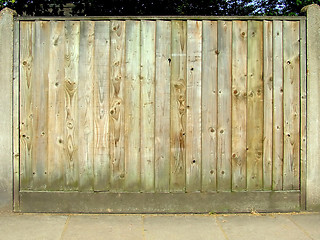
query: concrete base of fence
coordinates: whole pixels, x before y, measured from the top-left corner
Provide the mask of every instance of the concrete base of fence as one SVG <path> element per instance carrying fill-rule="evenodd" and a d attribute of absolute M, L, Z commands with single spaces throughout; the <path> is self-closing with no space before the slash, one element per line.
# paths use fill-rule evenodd
<path fill-rule="evenodd" d="M 13 17 L 15 12 L 5 7 L 0 13 L 0 85 L 0 111 L 1 115 L 0 120 L 0 211 L 11 211 L 12 209 L 13 182 L 12 171 L 12 105 L 12 96 L 13 62 Z"/>
<path fill-rule="evenodd" d="M 320 6 L 313 4 L 302 9 L 307 12 L 307 176 L 306 199 L 307 210 L 312 211 L 320 211 L 320 134 L 320 124 L 319 120 L 320 116 L 320 46 Z"/>

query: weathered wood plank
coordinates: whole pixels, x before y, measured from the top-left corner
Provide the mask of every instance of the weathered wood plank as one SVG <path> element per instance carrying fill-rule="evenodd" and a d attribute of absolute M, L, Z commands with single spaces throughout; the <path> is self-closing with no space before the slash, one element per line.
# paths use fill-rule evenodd
<path fill-rule="evenodd" d="M 186 77 L 187 69 L 187 60 L 186 55 L 187 45 L 187 26 L 185 21 L 172 21 L 172 25 L 171 66 L 171 89 L 170 112 L 171 116 L 170 127 L 170 145 L 171 149 L 170 166 L 171 171 L 170 174 L 170 192 L 178 192 L 185 191 L 186 143 L 186 101 L 187 75 Z"/>
<path fill-rule="evenodd" d="M 110 67 L 110 21 L 100 21 L 95 23 L 94 54 L 94 87 L 93 91 L 94 97 L 94 170 L 94 191 L 105 191 L 110 189 L 110 167 L 109 144 L 108 138 L 109 134 L 109 97 Z"/>
<path fill-rule="evenodd" d="M 247 88 L 247 50 L 248 46 L 247 39 L 247 21 L 233 21 L 232 38 L 233 36 L 232 43 L 232 191 L 241 191 L 246 190 L 246 185 L 247 181 L 246 174 L 246 162 L 247 156 L 246 152 L 247 144 L 246 134 L 247 124 L 246 120 Z"/>
<path fill-rule="evenodd" d="M 284 139 L 284 153 L 283 176 L 283 190 L 295 190 L 299 189 L 300 155 L 299 151 L 300 145 L 300 101 L 299 97 L 300 87 L 300 58 L 299 54 L 300 42 L 299 22 L 293 21 L 283 21 L 283 50 L 284 72 Z"/>
<path fill-rule="evenodd" d="M 248 68 L 247 97 L 247 150 L 247 186 L 248 190 L 261 190 L 263 181 L 263 160 L 262 156 L 263 152 L 263 100 L 263 22 L 257 21 L 248 21 Z"/>
<path fill-rule="evenodd" d="M 79 176 L 79 191 L 92 191 L 94 183 L 93 166 L 94 159 L 93 146 L 93 141 L 94 137 L 93 134 L 94 130 L 93 113 L 93 93 L 94 55 L 94 27 L 95 23 L 92 21 L 87 21 L 83 22 L 80 22 L 80 38 L 79 73 L 78 96 L 78 106 L 79 108 L 78 113 L 79 139 L 78 144 Z"/>
<path fill-rule="evenodd" d="M 186 192 L 195 192 L 201 190 L 202 171 L 201 146 L 201 74 L 202 70 L 201 66 L 202 62 L 202 21 L 187 21 L 187 72 L 187 111 L 186 134 Z"/>
<path fill-rule="evenodd" d="M 34 23 L 30 22 L 21 22 L 20 31 L 21 44 L 20 47 L 20 95 L 20 139 L 20 185 L 21 189 L 32 189 L 32 184 L 33 176 L 31 167 L 32 165 L 31 158 L 32 160 L 32 145 L 33 131 L 32 133 L 33 126 L 32 109 L 31 100 L 33 84 L 32 79 L 33 71 L 33 67 L 34 37 L 35 39 Z"/>
<path fill-rule="evenodd" d="M 67 152 L 65 162 L 65 190 L 74 190 L 78 189 L 79 177 L 79 159 L 80 155 L 78 153 L 79 130 L 78 113 L 78 96 L 79 74 L 79 58 L 80 36 L 80 22 L 66 21 L 65 24 L 65 82 L 64 80 L 65 97 L 64 95 L 66 112 L 65 119 L 66 127 L 65 125 L 66 132 L 65 130 L 66 152 Z"/>
<path fill-rule="evenodd" d="M 301 19 L 300 24 L 300 81 L 300 137 L 300 160 L 301 172 L 300 179 L 301 183 L 300 187 L 301 195 L 301 210 L 306 210 L 306 195 L 307 163 L 307 155 L 306 150 L 307 146 L 306 142 L 307 134 L 307 122 L 306 124 L 307 116 L 307 105 L 306 101 L 307 95 L 307 87 L 306 76 L 307 72 L 306 59 L 306 21 Z"/>
<path fill-rule="evenodd" d="M 216 191 L 216 182 L 217 174 L 216 170 L 217 160 L 217 69 L 218 65 L 217 58 L 217 21 L 203 21 L 203 26 L 202 59 L 202 82 L 201 86 L 202 98 L 202 105 L 201 109 L 202 113 L 201 119 L 202 119 L 202 181 L 202 191 L 205 192 Z"/>
<path fill-rule="evenodd" d="M 13 209 L 15 211 L 19 211 L 20 205 L 19 193 L 20 189 L 20 125 L 20 82 L 20 22 L 15 20 L 14 25 L 13 40 L 14 38 L 13 47 L 13 52 L 14 50 L 13 57 L 14 57 L 13 62 L 13 121 L 13 177 Z"/>
<path fill-rule="evenodd" d="M 282 21 L 273 21 L 273 165 L 273 171 L 272 190 L 282 190 L 283 180 L 282 176 L 283 170 L 283 53 L 283 36 Z"/>
<path fill-rule="evenodd" d="M 33 147 L 32 156 L 33 186 L 33 190 L 42 190 L 46 189 L 47 181 L 48 161 L 47 163 L 48 139 L 48 124 L 47 120 L 48 116 L 48 81 L 49 61 L 46 59 L 49 54 L 50 30 L 50 26 L 49 22 L 36 21 L 35 24 L 35 30 L 34 55 L 33 53 L 34 62 L 32 79 L 33 83 L 31 100 L 32 104 L 33 124 L 33 134 L 32 143 Z"/>
<path fill-rule="evenodd" d="M 272 163 L 273 155 L 272 151 L 273 147 L 272 143 L 273 139 L 273 65 L 273 52 L 272 37 L 273 39 L 272 30 L 272 21 L 263 21 L 264 29 L 264 37 L 263 41 L 264 47 L 264 57 L 263 62 L 264 70 L 263 68 L 264 90 L 264 100 L 263 98 L 264 106 L 264 123 L 263 127 L 264 131 L 263 142 L 263 190 L 272 190 Z"/>
<path fill-rule="evenodd" d="M 141 180 L 140 144 L 140 109 L 141 105 L 140 96 L 140 21 L 126 21 L 126 64 L 125 87 L 125 131 L 126 135 L 125 142 L 125 169 L 126 173 L 125 180 L 125 191 L 135 192 L 140 190 Z"/>
<path fill-rule="evenodd" d="M 47 154 L 48 160 L 48 190 L 65 190 L 65 161 L 67 158 L 67 139 L 65 139 L 65 122 L 66 117 L 65 108 L 65 94 L 64 83 L 65 73 L 64 69 L 65 47 L 65 35 L 64 31 L 65 29 L 64 22 L 51 21 L 50 24 L 50 33 L 49 52 L 46 61 L 50 63 L 49 68 L 48 102 L 48 150 Z"/>
<path fill-rule="evenodd" d="M 156 78 L 155 83 L 156 87 L 155 96 L 155 192 L 169 192 L 170 168 L 170 88 L 171 66 L 171 21 L 157 21 L 156 26 Z"/>
<path fill-rule="evenodd" d="M 218 118 L 218 141 L 217 152 L 218 156 L 217 167 L 217 191 L 230 191 L 232 183 L 231 182 L 231 111 L 231 86 L 232 78 L 231 74 L 232 68 L 232 21 L 218 21 L 218 112 L 217 110 Z"/>
<path fill-rule="evenodd" d="M 111 29 L 110 36 L 111 40 L 110 53 L 110 106 L 109 115 L 110 113 L 109 122 L 109 143 L 111 167 L 111 187 L 112 191 L 120 191 L 124 188 L 125 166 L 125 118 L 124 114 L 125 106 L 124 102 L 125 90 L 124 91 L 125 83 L 125 42 L 125 21 L 111 21 Z"/>
<path fill-rule="evenodd" d="M 155 143 L 154 139 L 155 135 L 154 123 L 155 113 L 155 45 L 156 21 L 141 21 L 141 92 L 141 192 L 154 192 L 155 169 L 154 152 Z"/>

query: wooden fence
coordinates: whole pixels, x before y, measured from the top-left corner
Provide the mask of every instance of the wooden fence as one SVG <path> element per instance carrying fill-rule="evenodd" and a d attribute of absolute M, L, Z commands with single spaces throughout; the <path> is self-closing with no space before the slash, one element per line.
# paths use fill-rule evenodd
<path fill-rule="evenodd" d="M 16 18 L 14 22 L 14 79 L 18 79 L 14 87 L 14 124 L 18 126 L 14 131 L 15 171 L 15 209 L 25 211 L 126 212 L 160 212 L 249 211 L 253 208 L 264 211 L 289 211 L 303 209 L 306 203 L 306 18 L 237 17 L 233 18 L 198 17 L 117 17 L 75 18 Z"/>
<path fill-rule="evenodd" d="M 195 21 L 164 21 L 131 21 L 24 21 L 20 22 L 21 132 L 21 189 L 30 190 L 126 191 L 131 192 L 194 192 L 264 190 L 299 190 L 300 177 L 300 100 L 301 60 L 300 43 L 306 27 L 298 21 L 261 21 L 257 20 L 241 21 Z"/>

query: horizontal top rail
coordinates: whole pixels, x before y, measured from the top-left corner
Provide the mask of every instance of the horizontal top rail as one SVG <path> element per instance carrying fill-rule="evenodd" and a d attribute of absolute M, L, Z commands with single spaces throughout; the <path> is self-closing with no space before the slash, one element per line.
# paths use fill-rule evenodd
<path fill-rule="evenodd" d="M 30 16 L 19 16 L 14 18 L 16 19 L 14 20 L 23 21 L 63 21 L 74 20 L 78 21 L 85 20 L 93 20 L 97 21 L 110 20 L 291 20 L 295 21 L 300 20 L 304 20 L 307 18 L 304 16 L 74 16 L 70 17 L 58 16 L 42 16 L 38 17 Z"/>

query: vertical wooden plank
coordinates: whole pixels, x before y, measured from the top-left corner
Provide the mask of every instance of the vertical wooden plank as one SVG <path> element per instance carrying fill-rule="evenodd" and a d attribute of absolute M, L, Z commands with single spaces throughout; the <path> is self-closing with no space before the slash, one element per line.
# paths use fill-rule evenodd
<path fill-rule="evenodd" d="M 195 192 L 201 190 L 201 181 L 202 179 L 201 174 L 202 170 L 201 155 L 201 80 L 202 46 L 202 21 L 191 21 L 187 21 L 187 93 L 187 112 L 186 135 L 186 192 Z"/>
<path fill-rule="evenodd" d="M 202 121 L 202 190 L 204 192 L 216 191 L 216 182 L 217 174 L 216 170 L 217 160 L 217 66 L 217 21 L 203 21 L 203 31 L 202 54 L 202 82 L 201 86 L 202 98 L 202 105 L 201 109 L 202 113 L 201 117 Z"/>
<path fill-rule="evenodd" d="M 34 61 L 34 73 L 32 78 L 33 84 L 31 100 L 33 113 L 33 134 L 32 145 L 33 149 L 32 154 L 32 158 L 33 190 L 42 190 L 46 189 L 48 164 L 47 160 L 48 142 L 48 124 L 47 120 L 48 116 L 48 79 L 49 63 L 48 58 L 49 54 L 50 28 L 49 22 L 43 21 L 35 21 L 35 30 Z"/>
<path fill-rule="evenodd" d="M 273 124 L 273 70 L 272 63 L 273 65 L 272 34 L 272 21 L 264 21 L 264 41 L 263 39 L 264 47 L 264 57 L 263 62 L 264 70 L 263 68 L 264 90 L 264 121 L 263 151 L 263 190 L 272 190 L 272 156 Z"/>
<path fill-rule="evenodd" d="M 301 210 L 306 210 L 306 186 L 307 170 L 306 168 L 307 164 L 306 159 L 307 161 L 306 149 L 307 125 L 306 121 L 307 107 L 306 101 L 307 93 L 307 88 L 306 75 L 307 71 L 306 62 L 306 20 L 300 20 L 300 120 L 300 125 L 301 123 L 300 130 L 300 148 L 301 174 L 300 178 L 301 183 L 300 187 L 301 193 Z"/>
<path fill-rule="evenodd" d="M 171 61 L 171 85 L 170 116 L 171 114 L 170 129 L 171 154 L 170 161 L 170 192 L 176 192 L 185 191 L 185 181 L 186 141 L 185 137 L 186 125 L 186 82 L 187 66 L 186 51 L 187 47 L 186 38 L 187 30 L 186 21 L 172 21 L 172 41 L 171 50 L 172 54 Z"/>
<path fill-rule="evenodd" d="M 48 160 L 48 190 L 63 190 L 65 183 L 65 164 L 64 162 L 66 158 L 67 139 L 65 139 L 65 105 L 65 92 L 64 87 L 65 71 L 64 73 L 65 44 L 64 21 L 50 21 L 50 44 L 49 48 L 50 54 L 48 54 L 47 58 L 50 63 L 48 79 L 49 83 L 48 88 L 48 148 L 47 156 Z"/>
<path fill-rule="evenodd" d="M 248 190 L 262 190 L 263 164 L 262 160 L 263 148 L 263 115 L 264 111 L 263 100 L 263 21 L 250 21 L 248 23 L 248 69 L 247 98 L 247 164 L 247 186 Z"/>
<path fill-rule="evenodd" d="M 125 21 L 111 21 L 111 29 L 110 36 L 111 40 L 110 53 L 110 106 L 109 115 L 110 113 L 109 122 L 109 143 L 111 167 L 111 187 L 112 191 L 120 191 L 124 189 L 125 166 L 125 118 L 124 113 L 125 107 L 124 103 L 125 83 L 124 81 L 125 77 Z"/>
<path fill-rule="evenodd" d="M 156 87 L 155 96 L 155 192 L 169 192 L 170 168 L 170 87 L 171 65 L 171 21 L 162 21 L 158 20 L 156 26 L 156 76 L 155 83 Z"/>
<path fill-rule="evenodd" d="M 95 23 L 92 21 L 80 21 L 80 38 L 79 73 L 78 98 L 78 103 L 79 111 L 78 109 L 79 133 L 78 153 L 79 167 L 79 191 L 91 191 L 93 188 L 93 183 L 94 179 L 93 174 L 93 131 L 93 88 L 94 52 L 94 27 Z"/>
<path fill-rule="evenodd" d="M 247 21 L 233 21 L 232 44 L 232 191 L 242 191 L 246 190 L 246 150 L 247 146 L 246 139 L 246 109 L 247 87 Z"/>
<path fill-rule="evenodd" d="M 65 21 L 65 79 L 64 83 L 65 93 L 64 100 L 65 98 L 65 106 L 66 110 L 65 119 L 66 126 L 65 127 L 65 132 L 66 150 L 67 152 L 65 162 L 65 190 L 77 190 L 79 181 L 79 156 L 78 152 L 79 150 L 78 146 L 79 138 L 78 105 L 78 101 L 79 71 L 79 58 L 80 36 L 80 22 L 72 21 Z"/>
<path fill-rule="evenodd" d="M 218 21 L 218 114 L 218 143 L 217 152 L 218 156 L 217 167 L 217 191 L 230 191 L 232 186 L 231 179 L 231 109 L 231 86 L 232 78 L 231 74 L 232 68 L 232 21 Z"/>
<path fill-rule="evenodd" d="M 19 125 L 20 123 L 20 113 L 19 109 L 20 103 L 20 65 L 19 67 L 20 61 L 20 21 L 14 21 L 14 30 L 13 37 L 14 41 L 13 52 L 14 50 L 13 58 L 14 56 L 13 63 L 13 121 L 13 168 L 14 172 L 13 179 L 14 180 L 13 187 L 14 187 L 13 194 L 13 211 L 19 211 L 20 205 L 19 190 L 20 192 L 20 129 Z"/>
<path fill-rule="evenodd" d="M 98 21 L 95 23 L 94 54 L 94 90 L 94 131 L 94 191 L 105 191 L 110 189 L 110 169 L 109 146 L 108 135 L 109 137 L 109 97 L 110 65 L 109 61 L 110 57 L 110 21 Z"/>
<path fill-rule="evenodd" d="M 154 150 L 155 144 L 154 140 L 155 134 L 154 122 L 155 116 L 155 43 L 156 21 L 141 21 L 141 91 L 141 191 L 146 192 L 154 192 L 154 181 L 155 177 L 154 172 Z"/>
<path fill-rule="evenodd" d="M 282 177 L 283 167 L 283 44 L 282 40 L 283 36 L 282 25 L 282 21 L 273 21 L 273 162 L 272 166 L 273 170 L 272 183 L 272 190 L 282 190 L 283 181 Z"/>
<path fill-rule="evenodd" d="M 34 40 L 35 36 L 34 25 L 36 25 L 32 22 L 21 22 L 20 31 L 21 40 L 20 51 L 20 82 L 21 80 L 20 89 L 20 148 L 20 184 L 21 190 L 25 190 L 32 189 L 33 176 L 32 171 L 32 145 L 33 131 L 32 133 L 33 125 L 33 114 L 31 102 L 32 90 L 34 84 L 32 80 L 33 72 L 33 64 Z"/>
<path fill-rule="evenodd" d="M 300 50 L 299 21 L 283 21 L 283 43 L 284 79 L 284 153 L 283 176 L 283 190 L 299 190 L 299 175 L 300 171 L 299 167 L 300 161 L 300 156 L 299 152 L 300 144 L 300 102 L 299 98 L 300 88 L 300 59 L 299 52 Z"/>
<path fill-rule="evenodd" d="M 140 99 L 140 21 L 126 21 L 126 65 L 125 88 L 125 131 L 126 135 L 125 144 L 125 187 L 126 191 L 135 192 L 139 191 L 141 182 L 140 143 L 140 106 L 141 108 Z"/>

